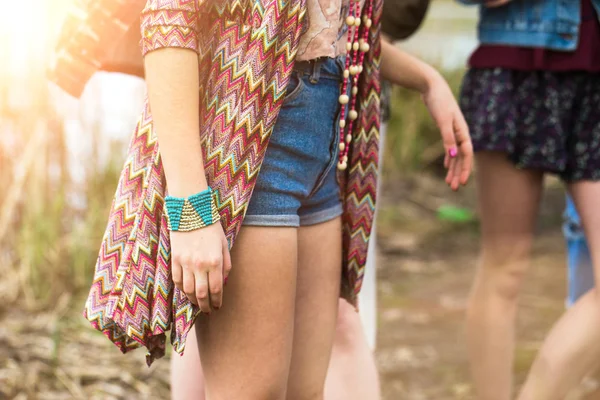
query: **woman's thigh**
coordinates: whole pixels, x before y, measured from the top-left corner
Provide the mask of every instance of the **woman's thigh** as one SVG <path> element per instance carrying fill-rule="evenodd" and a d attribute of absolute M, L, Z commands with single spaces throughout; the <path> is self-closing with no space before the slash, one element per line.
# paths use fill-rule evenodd
<path fill-rule="evenodd" d="M 224 293 L 223 307 L 209 316 L 201 315 L 196 323 L 196 329 L 206 384 L 207 399 L 214 400 L 245 399 L 267 400 L 284 398 L 291 357 L 294 328 L 294 308 L 296 288 L 297 246 L 297 228 L 242 227 L 232 252 L 232 268 Z"/>
<path fill-rule="evenodd" d="M 204 378 L 200 360 L 196 335 L 195 330 L 191 330 L 188 334 L 186 344 L 185 353 L 181 356 L 175 353 L 171 353 L 171 369 L 170 373 L 171 395 L 172 400 L 205 400 L 204 385 Z"/>
<path fill-rule="evenodd" d="M 533 241 L 535 224 L 542 192 L 543 173 L 539 171 L 518 169 L 507 158 L 505 154 L 493 152 L 481 152 L 476 155 L 477 167 L 477 182 L 478 202 L 481 225 L 481 260 L 476 278 L 476 294 L 494 294 L 511 301 L 517 299 L 524 276 L 529 265 L 529 257 Z"/>
<path fill-rule="evenodd" d="M 477 172 L 476 177 L 479 213 L 480 213 L 483 256 L 495 261 L 510 261 L 514 257 L 518 259 L 523 255 L 522 251 L 528 251 L 531 245 L 542 191 L 543 173 L 539 171 L 517 169 L 504 153 L 483 151 L 476 154 Z"/>
<path fill-rule="evenodd" d="M 341 273 L 341 218 L 337 217 L 333 220 L 315 225 L 299 228 L 298 246 L 299 250 L 293 352 L 287 399 L 316 399 L 322 396 L 334 338 L 336 325 Z"/>

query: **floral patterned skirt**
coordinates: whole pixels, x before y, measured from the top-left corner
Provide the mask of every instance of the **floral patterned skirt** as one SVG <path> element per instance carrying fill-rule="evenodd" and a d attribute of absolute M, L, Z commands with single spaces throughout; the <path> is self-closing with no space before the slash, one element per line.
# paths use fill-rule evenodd
<path fill-rule="evenodd" d="M 475 151 L 503 151 L 518 168 L 535 169 L 559 175 L 565 181 L 600 180 L 600 74 L 583 72 L 520 71 L 500 68 L 486 69 L 471 68 L 464 77 L 460 98 L 461 107 L 469 126 Z"/>

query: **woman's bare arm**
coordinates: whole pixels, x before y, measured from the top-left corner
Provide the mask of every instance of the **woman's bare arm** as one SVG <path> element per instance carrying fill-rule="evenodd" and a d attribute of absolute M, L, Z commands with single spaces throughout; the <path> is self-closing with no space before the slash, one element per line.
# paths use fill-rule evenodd
<path fill-rule="evenodd" d="M 381 74 L 382 78 L 396 85 L 415 90 L 421 93 L 425 93 L 433 81 L 440 78 L 439 73 L 433 68 L 427 64 L 413 56 L 401 50 L 386 40 L 382 40 Z"/>
<path fill-rule="evenodd" d="M 467 183 L 472 167 L 473 152 L 467 125 L 452 92 L 444 79 L 433 67 L 406 53 L 382 39 L 381 76 L 394 84 L 415 90 L 422 94 L 424 102 L 437 125 L 440 131 L 446 154 L 444 164 L 448 170 L 446 181 L 453 190 L 457 190 L 459 186 Z"/>
<path fill-rule="evenodd" d="M 196 52 L 180 48 L 162 48 L 147 53 L 145 57 L 146 76 L 150 105 L 166 177 L 168 190 L 171 196 L 187 198 L 208 188 L 203 165 L 200 136 L 199 117 L 199 95 L 198 56 Z M 204 228 L 188 232 L 171 232 L 171 270 L 174 283 L 193 303 L 198 304 L 202 311 L 208 313 L 213 309 L 219 309 L 222 304 L 223 283 L 231 268 L 231 263 L 227 241 L 220 223 L 215 223 Z"/>
<path fill-rule="evenodd" d="M 146 79 L 151 110 L 154 124 L 158 137 L 160 150 L 168 185 L 169 195 L 179 197 L 187 197 L 204 190 L 208 187 L 204 171 L 199 132 L 199 98 L 198 55 L 194 51 L 177 48 L 163 48 L 148 53 L 145 58 Z"/>

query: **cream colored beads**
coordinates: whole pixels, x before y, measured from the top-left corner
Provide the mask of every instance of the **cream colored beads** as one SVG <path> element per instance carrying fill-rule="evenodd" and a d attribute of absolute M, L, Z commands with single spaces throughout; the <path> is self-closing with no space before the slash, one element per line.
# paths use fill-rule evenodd
<path fill-rule="evenodd" d="M 361 107 L 357 103 L 357 99 L 359 90 L 358 85 L 360 75 L 363 71 L 363 64 L 365 56 L 371 49 L 368 41 L 370 37 L 369 32 L 372 25 L 373 0 L 365 0 L 364 8 L 361 11 L 361 4 L 362 0 L 351 0 L 349 14 L 345 21 L 348 27 L 348 40 L 346 44 L 347 55 L 346 56 L 346 64 L 343 74 L 342 94 L 339 97 L 339 102 L 342 106 L 341 115 L 339 122 L 340 134 L 338 170 L 346 170 L 348 167 L 350 145 L 352 141 L 352 135 L 358 115 L 357 107 Z M 356 161 L 356 156 L 352 158 Z"/>

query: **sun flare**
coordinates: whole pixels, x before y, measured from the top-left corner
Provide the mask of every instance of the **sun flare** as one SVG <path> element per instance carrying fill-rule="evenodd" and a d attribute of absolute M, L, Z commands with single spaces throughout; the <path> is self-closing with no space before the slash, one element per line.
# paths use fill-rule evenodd
<path fill-rule="evenodd" d="M 0 27 L 0 57 L 3 61 L 0 70 L 0 75 L 5 78 L 17 75 L 31 69 L 37 64 L 43 62 L 49 51 L 58 27 L 64 16 L 68 6 L 73 0 L 0 0 L 0 7 L 4 17 Z"/>

